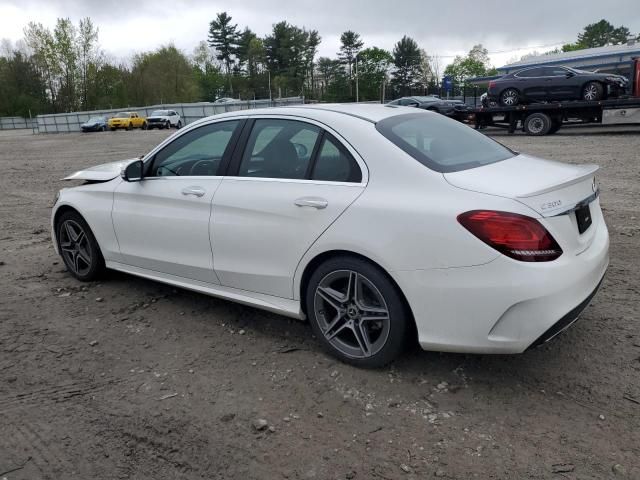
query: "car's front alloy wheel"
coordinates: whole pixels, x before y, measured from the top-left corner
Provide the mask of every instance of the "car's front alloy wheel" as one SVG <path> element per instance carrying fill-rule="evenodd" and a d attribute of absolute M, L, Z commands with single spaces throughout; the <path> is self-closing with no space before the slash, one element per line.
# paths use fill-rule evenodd
<path fill-rule="evenodd" d="M 307 291 L 307 312 L 316 335 L 328 351 L 345 362 L 364 367 L 379 367 L 389 362 L 398 356 L 404 347 L 407 328 L 407 317 L 404 303 L 396 288 L 383 272 L 371 264 L 361 259 L 345 257 L 333 259 L 321 265 L 311 277 Z"/>
<path fill-rule="evenodd" d="M 89 227 L 81 216 L 74 212 L 67 212 L 62 215 L 57 224 L 56 228 L 59 251 L 68 270 L 77 278 L 84 281 L 92 280 L 98 276 L 104 268 L 104 261 L 97 243 Z"/>

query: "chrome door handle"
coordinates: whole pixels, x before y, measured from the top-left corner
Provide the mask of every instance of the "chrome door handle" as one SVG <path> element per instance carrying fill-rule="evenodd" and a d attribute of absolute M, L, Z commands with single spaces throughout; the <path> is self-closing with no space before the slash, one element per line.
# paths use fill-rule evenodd
<path fill-rule="evenodd" d="M 318 209 L 325 209 L 328 205 L 328 201 L 322 198 L 316 197 L 302 197 L 295 200 L 294 204 L 299 207 L 310 207 Z"/>
<path fill-rule="evenodd" d="M 186 196 L 187 195 L 193 195 L 198 197 L 202 197 L 205 193 L 204 189 L 200 187 L 193 186 L 191 187 L 187 187 L 183 189 L 182 189 L 181 193 Z"/>

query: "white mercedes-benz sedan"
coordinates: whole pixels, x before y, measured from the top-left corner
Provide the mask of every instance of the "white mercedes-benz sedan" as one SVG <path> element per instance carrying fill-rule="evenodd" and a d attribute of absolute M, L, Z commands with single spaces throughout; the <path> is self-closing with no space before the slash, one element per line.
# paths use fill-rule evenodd
<path fill-rule="evenodd" d="M 548 340 L 573 323 L 595 294 L 608 266 L 608 232 L 600 208 L 594 165 L 573 165 L 521 155 L 458 122 L 434 113 L 404 107 L 373 105 L 316 105 L 232 112 L 203 119 L 175 133 L 143 157 L 89 168 L 66 178 L 86 181 L 81 185 L 61 190 L 52 212 L 53 240 L 70 273 L 84 282 L 96 278 L 105 267 L 309 321 L 321 344 L 341 360 L 364 367 L 380 366 L 397 357 L 415 336 L 424 349 L 456 352 L 519 353 Z"/>

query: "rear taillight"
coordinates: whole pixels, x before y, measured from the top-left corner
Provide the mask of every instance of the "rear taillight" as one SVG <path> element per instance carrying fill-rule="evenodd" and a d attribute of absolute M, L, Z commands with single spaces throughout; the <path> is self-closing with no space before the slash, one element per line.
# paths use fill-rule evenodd
<path fill-rule="evenodd" d="M 527 216 L 509 212 L 480 210 L 475 210 L 460 214 L 457 218 L 460 224 L 483 242 L 507 256 L 520 261 L 533 262 L 553 261 L 562 254 L 562 250 L 556 241 L 552 236 L 538 220 Z"/>

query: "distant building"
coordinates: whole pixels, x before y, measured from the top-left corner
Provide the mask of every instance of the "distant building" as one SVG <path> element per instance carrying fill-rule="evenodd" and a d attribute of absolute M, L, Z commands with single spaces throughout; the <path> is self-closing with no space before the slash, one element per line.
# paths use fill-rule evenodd
<path fill-rule="evenodd" d="M 640 57 L 640 41 L 631 40 L 625 44 L 605 46 L 580 50 L 535 56 L 497 68 L 500 75 L 508 74 L 526 67 L 545 65 L 561 65 L 585 70 L 619 74 L 629 76 L 631 71 L 631 62 L 632 58 Z"/>

